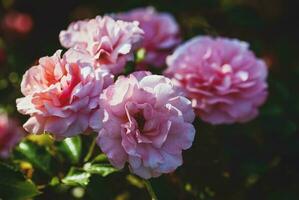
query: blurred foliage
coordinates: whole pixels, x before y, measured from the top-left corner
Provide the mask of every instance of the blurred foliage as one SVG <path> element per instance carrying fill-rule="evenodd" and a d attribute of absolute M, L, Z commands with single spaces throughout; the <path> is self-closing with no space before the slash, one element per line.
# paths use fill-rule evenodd
<path fill-rule="evenodd" d="M 212 126 L 198 121 L 194 122 L 198 131 L 193 147 L 184 154 L 184 165 L 174 173 L 150 180 L 159 199 L 163 199 L 234 200 L 266 200 L 297 200 L 299 196 L 299 137 L 298 133 L 299 107 L 298 91 L 299 63 L 299 39 L 298 12 L 299 2 L 291 0 L 192 0 L 133 0 L 127 1 L 105 0 L 66 0 L 62 1 L 50 0 L 0 0 L 0 20 L 10 11 L 15 10 L 31 15 L 34 23 L 32 31 L 22 36 L 5 32 L 0 27 L 0 108 L 24 121 L 26 117 L 20 116 L 15 109 L 15 99 L 21 96 L 19 86 L 22 74 L 42 56 L 51 55 L 60 47 L 57 34 L 73 20 L 91 17 L 100 14 L 123 11 L 142 6 L 152 5 L 161 11 L 171 12 L 179 22 L 184 39 L 188 39 L 199 34 L 219 35 L 238 38 L 250 42 L 252 49 L 268 63 L 270 73 L 269 78 L 269 97 L 258 118 L 250 123 L 227 126 Z M 143 182 L 137 177 L 128 174 L 128 168 L 114 174 L 116 170 L 109 165 L 97 147 L 88 153 L 93 140 L 92 136 L 82 136 L 58 142 L 54 142 L 49 136 L 30 136 L 17 147 L 11 160 L 7 160 L 5 164 L 0 164 L 0 199 L 29 199 L 38 194 L 37 199 L 114 199 L 118 200 L 137 199 L 150 199 Z M 91 159 L 85 159 L 89 153 Z M 142 51 L 137 56 L 142 57 Z M 36 186 L 29 179 L 35 182 Z"/>
<path fill-rule="evenodd" d="M 39 194 L 37 187 L 30 180 L 26 180 L 22 173 L 5 164 L 1 163 L 0 164 L 0 172 L 1 176 L 0 183 L 0 189 L 1 199 L 10 200 L 21 200 L 31 198 Z"/>

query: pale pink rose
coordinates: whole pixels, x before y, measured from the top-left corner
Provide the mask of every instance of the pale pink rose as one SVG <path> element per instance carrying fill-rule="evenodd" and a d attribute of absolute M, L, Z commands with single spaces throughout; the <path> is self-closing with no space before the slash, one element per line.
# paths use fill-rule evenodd
<path fill-rule="evenodd" d="M 30 68 L 24 75 L 21 85 L 21 91 L 25 97 L 17 99 L 17 108 L 19 112 L 26 115 L 30 115 L 29 119 L 24 125 L 25 130 L 31 133 L 38 134 L 46 132 L 52 133 L 57 139 L 77 135 L 89 129 L 97 131 L 101 128 L 100 116 L 98 111 L 99 107 L 99 96 L 103 89 L 113 82 L 113 77 L 108 72 L 101 69 L 94 69 L 92 65 L 84 62 L 82 64 L 79 60 L 76 62 L 67 62 L 68 59 L 74 61 L 77 59 L 71 58 L 67 59 L 65 55 L 77 55 L 74 53 L 69 53 L 76 50 L 71 49 L 61 58 L 61 51 L 57 51 L 52 57 L 44 57 L 39 60 L 39 64 Z"/>
<path fill-rule="evenodd" d="M 258 108 L 265 102 L 267 95 L 267 69 L 265 62 L 255 56 L 253 52 L 248 49 L 249 45 L 245 42 L 233 39 L 202 37 L 196 37 L 177 48 L 173 54 L 167 58 L 167 63 L 169 67 L 165 74 L 173 78 L 177 85 L 181 87 L 192 101 L 192 104 L 195 109 L 198 116 L 205 121 L 214 124 L 229 124 L 237 122 L 246 122 L 252 119 L 258 115 Z"/>
<path fill-rule="evenodd" d="M 10 119 L 4 114 L 0 114 L 0 157 L 3 158 L 7 158 L 9 155 L 11 151 L 20 140 L 21 140 L 24 135 L 24 131 L 19 126 L 16 120 L 12 119 Z"/>
<path fill-rule="evenodd" d="M 74 22 L 65 31 L 61 31 L 60 36 L 61 45 L 67 48 L 71 48 L 72 47 L 77 49 L 92 56 L 97 67 L 108 69 L 114 74 L 118 74 L 122 72 L 127 61 L 133 60 L 133 51 L 143 38 L 143 31 L 138 26 L 138 22 L 126 22 L 119 20 L 115 20 L 107 16 L 102 17 L 98 16 L 94 19 Z"/>
<path fill-rule="evenodd" d="M 152 75 L 148 72 L 136 72 L 127 77 L 120 76 L 117 81 L 106 89 L 100 97 L 100 103 L 103 113 L 103 128 L 99 131 L 98 144 L 114 166 L 122 169 L 127 161 L 131 172 L 145 178 L 156 177 L 164 173 L 169 173 L 175 170 L 178 166 L 182 165 L 182 151 L 191 147 L 195 134 L 195 130 L 192 124 L 194 118 L 194 114 L 190 101 L 178 93 L 171 83 L 170 79 L 157 75 Z"/>
<path fill-rule="evenodd" d="M 116 18 L 127 21 L 138 21 L 145 34 L 143 42 L 141 46 L 146 50 L 146 57 L 142 62 L 138 64 L 140 68 L 145 68 L 148 66 L 161 67 L 165 65 L 165 59 L 172 51 L 181 41 L 179 27 L 173 16 L 171 14 L 162 12 L 157 12 L 153 7 L 148 7 L 146 8 L 140 8 L 132 10 L 128 12 L 115 15 Z"/>

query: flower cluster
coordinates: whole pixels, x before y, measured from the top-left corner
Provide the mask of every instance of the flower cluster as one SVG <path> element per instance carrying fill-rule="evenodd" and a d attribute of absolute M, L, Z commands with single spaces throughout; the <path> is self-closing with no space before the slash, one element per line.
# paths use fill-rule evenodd
<path fill-rule="evenodd" d="M 127 163 L 132 173 L 136 174 L 146 179 L 159 176 L 164 173 L 172 172 L 183 163 L 182 151 L 191 147 L 194 139 L 196 130 L 192 124 L 196 114 L 200 119 L 213 124 L 244 122 L 253 119 L 258 113 L 258 109 L 265 101 L 267 94 L 267 69 L 265 63 L 254 55 L 248 48 L 247 43 L 223 38 L 197 37 L 178 47 L 173 54 L 169 55 L 176 46 L 180 43 L 179 28 L 173 17 L 166 13 L 159 13 L 152 8 L 142 8 L 128 12 L 81 21 L 74 22 L 66 30 L 61 32 L 59 37 L 62 46 L 68 48 L 64 54 L 59 49 L 53 56 L 41 58 L 36 66 L 31 67 L 24 75 L 21 85 L 21 90 L 24 97 L 17 99 L 17 108 L 19 112 L 30 117 L 24 125 L 25 130 L 31 133 L 38 134 L 46 132 L 51 133 L 57 140 L 88 132 L 98 132 L 97 143 L 113 165 L 118 168 L 123 168 Z M 164 74 L 170 78 L 161 75 L 155 75 L 148 71 L 136 71 L 127 76 L 123 76 L 128 61 L 133 61 L 136 67 L 146 69 L 151 65 L 160 67 L 167 63 L 168 67 Z M 146 53 L 143 60 L 134 61 L 134 53 L 138 53 L 138 49 L 143 48 Z M 4 145 L 0 142 L 0 149 Z"/>

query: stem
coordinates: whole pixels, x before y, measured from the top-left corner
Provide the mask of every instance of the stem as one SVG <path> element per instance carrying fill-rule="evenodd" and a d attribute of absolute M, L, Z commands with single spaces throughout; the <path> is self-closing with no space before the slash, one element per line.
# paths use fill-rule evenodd
<path fill-rule="evenodd" d="M 151 197 L 151 200 L 158 200 L 158 199 L 154 191 L 150 182 L 151 181 L 145 180 L 144 181 L 145 185 L 147 190 L 149 193 Z"/>
<path fill-rule="evenodd" d="M 84 163 L 85 162 L 89 161 L 93 153 L 95 146 L 96 142 L 96 138 L 94 138 L 89 149 L 87 154 L 86 155 L 84 159 Z"/>

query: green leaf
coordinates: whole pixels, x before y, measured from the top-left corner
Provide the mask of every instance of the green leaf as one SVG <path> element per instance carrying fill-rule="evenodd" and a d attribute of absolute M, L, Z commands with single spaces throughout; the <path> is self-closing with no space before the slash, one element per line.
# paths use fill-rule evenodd
<path fill-rule="evenodd" d="M 18 151 L 16 152 L 20 154 L 21 159 L 23 159 L 29 162 L 35 167 L 39 169 L 45 173 L 49 175 L 51 174 L 51 155 L 49 151 L 43 146 L 39 146 L 39 145 L 30 141 L 24 141 L 20 143 L 16 149 Z"/>
<path fill-rule="evenodd" d="M 65 178 L 62 179 L 62 183 L 63 183 L 70 186 L 79 186 L 77 185 L 83 186 L 87 186 L 89 182 L 89 179 L 91 175 L 90 173 L 84 171 L 84 170 L 72 167 L 68 173 Z"/>
<path fill-rule="evenodd" d="M 56 176 L 52 178 L 49 184 L 50 186 L 54 186 L 59 185 L 60 182 L 58 176 L 57 178 Z"/>
<path fill-rule="evenodd" d="M 61 142 L 60 142 L 59 146 L 62 152 L 68 157 L 73 164 L 75 164 L 79 162 L 81 157 L 82 147 L 82 142 L 80 136 L 75 136 L 77 137 L 67 138 Z"/>
<path fill-rule="evenodd" d="M 92 163 L 97 162 L 98 163 L 107 162 L 108 160 L 107 156 L 104 154 L 99 154 L 99 155 L 95 157 L 92 161 Z"/>
<path fill-rule="evenodd" d="M 109 175 L 110 174 L 118 171 L 119 170 L 115 168 L 109 164 L 98 164 L 86 163 L 83 168 L 85 171 L 91 174 L 96 174 L 100 175 L 104 177 Z"/>
<path fill-rule="evenodd" d="M 33 182 L 29 180 L 26 180 L 22 173 L 9 166 L 2 163 L 0 163 L 0 177 L 1 175 L 0 182 L 0 199 L 11 200 L 22 200 L 31 198 L 39 194 L 39 192 L 37 188 Z"/>

